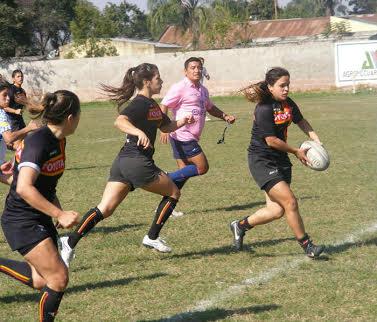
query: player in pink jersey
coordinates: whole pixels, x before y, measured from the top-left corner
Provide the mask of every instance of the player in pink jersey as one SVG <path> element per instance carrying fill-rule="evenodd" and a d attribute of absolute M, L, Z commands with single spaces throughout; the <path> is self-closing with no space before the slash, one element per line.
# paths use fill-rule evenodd
<path fill-rule="evenodd" d="M 185 78 L 171 87 L 161 102 L 161 109 L 165 114 L 170 109 L 173 115 L 173 119 L 179 119 L 187 115 L 193 115 L 196 121 L 191 124 L 187 124 L 174 132 L 170 133 L 170 141 L 172 148 L 179 170 L 168 174 L 174 182 L 180 190 L 189 178 L 207 173 L 209 167 L 207 159 L 203 151 L 198 142 L 205 124 L 206 113 L 230 123 L 234 123 L 236 118 L 232 115 L 228 115 L 221 110 L 210 100 L 208 91 L 200 82 L 202 75 L 202 63 L 200 59 L 196 57 L 191 57 L 185 61 L 184 66 Z M 167 143 L 169 138 L 169 134 L 161 134 L 161 143 Z"/>

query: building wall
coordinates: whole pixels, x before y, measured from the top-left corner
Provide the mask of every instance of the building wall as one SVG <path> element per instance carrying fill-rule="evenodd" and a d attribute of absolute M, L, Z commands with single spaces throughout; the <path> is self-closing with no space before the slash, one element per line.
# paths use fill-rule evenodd
<path fill-rule="evenodd" d="M 331 40 L 299 43 L 295 42 L 262 47 L 191 52 L 163 53 L 159 54 L 123 56 L 99 58 L 89 58 L 27 62 L 8 64 L 4 62 L 0 62 L 0 73 L 9 79 L 10 72 L 16 68 L 23 69 L 25 76 L 25 89 L 30 92 L 42 92 L 66 89 L 76 92 L 83 101 L 91 101 L 103 98 L 98 88 L 100 82 L 112 85 L 120 85 L 126 70 L 143 62 L 155 63 L 159 68 L 164 82 L 162 93 L 163 96 L 169 87 L 183 77 L 183 64 L 186 59 L 192 56 L 201 56 L 205 58 L 205 65 L 211 76 L 211 80 L 204 82 L 212 95 L 220 95 L 231 94 L 253 81 L 262 80 L 267 69 L 274 66 L 283 66 L 291 72 L 291 89 L 300 91 L 318 89 L 327 89 L 335 86 L 334 61 L 334 44 Z"/>
<path fill-rule="evenodd" d="M 155 47 L 151 44 L 140 43 L 123 41 L 119 40 L 111 40 L 111 45 L 115 47 L 119 56 L 145 55 L 150 55 L 155 53 Z M 80 52 L 76 51 L 70 43 L 59 48 L 60 54 L 60 59 L 64 59 L 69 52 L 73 51 L 76 58 L 84 58 L 86 54 L 84 51 Z M 169 50 L 172 51 L 172 49 Z"/>
<path fill-rule="evenodd" d="M 345 19 L 340 17 L 332 16 L 331 17 L 331 23 L 336 23 L 345 22 L 348 30 L 350 32 L 356 32 L 373 31 L 377 31 L 377 25 L 375 24 L 365 22 L 357 21 L 350 19 Z"/>
<path fill-rule="evenodd" d="M 142 55 L 150 55 L 155 53 L 154 45 L 150 44 L 136 43 L 124 41 L 112 40 L 112 44 L 117 50 L 119 56 L 123 56 Z"/>

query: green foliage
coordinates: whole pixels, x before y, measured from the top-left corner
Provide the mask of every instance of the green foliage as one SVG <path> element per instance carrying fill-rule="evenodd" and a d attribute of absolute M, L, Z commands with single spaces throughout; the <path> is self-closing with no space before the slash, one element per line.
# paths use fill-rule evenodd
<path fill-rule="evenodd" d="M 184 20 L 184 16 L 182 8 L 178 0 L 162 0 L 157 3 L 157 1 L 152 5 L 150 5 L 151 11 L 148 17 L 148 23 L 149 29 L 154 39 L 158 39 L 161 35 L 168 25 L 176 25 L 182 27 L 185 25 Z"/>
<path fill-rule="evenodd" d="M 352 12 L 350 13 L 357 14 L 368 14 L 377 13 L 377 1 L 375 0 L 350 0 L 349 3 L 349 4 L 352 8 Z"/>
<path fill-rule="evenodd" d="M 75 10 L 75 19 L 71 22 L 70 26 L 74 42 L 84 42 L 90 38 L 99 38 L 114 37 L 117 32 L 115 23 L 111 20 L 109 16 L 102 15 L 100 11 L 93 4 L 86 0 L 78 0 L 74 10 Z"/>
<path fill-rule="evenodd" d="M 343 4 L 342 0 L 292 0 L 284 9 L 280 15 L 281 18 L 304 18 L 326 16 L 335 15 L 335 11 L 345 14 L 348 8 Z"/>
<path fill-rule="evenodd" d="M 70 51 L 66 54 L 64 56 L 65 59 L 74 59 L 75 57 L 76 56 L 74 51 L 72 50 Z"/>
<path fill-rule="evenodd" d="M 205 21 L 201 28 L 205 35 L 207 44 L 214 48 L 222 48 L 226 47 L 227 41 L 227 36 L 234 23 L 247 21 L 249 16 L 249 11 L 248 2 L 244 1 L 226 0 L 217 0 L 211 3 L 211 7 L 207 12 Z"/>
<path fill-rule="evenodd" d="M 274 8 L 274 0 L 252 0 L 248 6 L 249 10 L 249 15 L 255 20 L 268 20 L 273 19 L 275 15 Z"/>
<path fill-rule="evenodd" d="M 117 35 L 116 25 L 109 16 L 103 15 L 101 13 L 93 4 L 85 0 L 79 0 L 75 8 L 75 19 L 70 23 L 74 44 L 74 48 L 79 52 L 85 52 L 86 57 L 95 57 L 112 56 L 117 55 L 115 47 L 111 45 L 109 41 L 102 39 L 113 37 Z"/>
<path fill-rule="evenodd" d="M 316 1 L 310 0 L 292 0 L 285 8 L 279 17 L 287 19 L 292 18 L 304 18 L 324 16 L 325 14 L 325 8 Z"/>
<path fill-rule="evenodd" d="M 350 32 L 350 26 L 348 21 L 343 21 L 339 22 L 334 22 L 327 24 L 323 33 L 322 34 L 326 37 L 330 37 L 328 36 L 333 35 L 340 39 L 342 37 Z"/>
<path fill-rule="evenodd" d="M 126 2 L 128 1 L 124 1 L 118 5 L 112 4 L 111 3 L 106 6 L 104 10 L 103 15 L 106 21 L 111 21 L 115 26 L 115 36 L 119 37 L 142 38 L 148 38 L 151 36 L 147 25 L 147 17 L 144 13 L 140 11 L 136 5 L 130 4 Z"/>
<path fill-rule="evenodd" d="M 31 34 L 27 24 L 27 18 L 23 11 L 16 6 L 15 2 L 10 0 L 0 4 L 0 57 L 4 58 L 13 57 L 16 55 L 16 51 L 22 52 L 22 49 L 30 45 Z"/>
<path fill-rule="evenodd" d="M 41 0 L 32 2 L 31 6 L 25 6 L 22 8 L 28 20 L 28 24 L 32 35 L 32 41 L 33 45 L 41 55 L 46 54 L 46 47 L 50 44 L 56 49 L 61 45 L 63 45 L 67 43 L 70 37 L 69 23 L 73 18 L 74 13 L 73 8 L 75 4 L 76 0 L 68 1 L 70 0 Z"/>
<path fill-rule="evenodd" d="M 229 11 L 225 7 L 217 5 L 210 12 L 209 18 L 210 22 L 206 24 L 205 33 L 207 43 L 213 48 L 223 48 L 226 43 L 226 37 L 232 24 L 232 17 Z"/>

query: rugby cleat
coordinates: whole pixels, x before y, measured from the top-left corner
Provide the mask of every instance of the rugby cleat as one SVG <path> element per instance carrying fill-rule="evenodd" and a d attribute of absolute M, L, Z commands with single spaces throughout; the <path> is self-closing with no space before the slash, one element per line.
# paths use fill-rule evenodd
<path fill-rule="evenodd" d="M 180 211 L 173 210 L 171 216 L 174 217 L 180 217 L 184 216 L 184 213 Z"/>
<path fill-rule="evenodd" d="M 172 250 L 162 238 L 158 237 L 158 238 L 154 240 L 149 238 L 148 234 L 147 236 L 146 234 L 143 239 L 142 244 L 146 247 L 155 249 L 160 252 L 165 253 L 171 252 L 171 250 Z"/>
<path fill-rule="evenodd" d="M 230 229 L 233 235 L 233 242 L 234 246 L 237 251 L 241 251 L 243 248 L 243 240 L 245 233 L 245 231 L 239 228 L 238 225 L 238 221 L 236 220 L 230 223 Z"/>
<path fill-rule="evenodd" d="M 325 247 L 321 245 L 318 246 L 313 243 L 310 239 L 309 239 L 304 242 L 305 243 L 300 243 L 306 255 L 310 258 L 314 259 L 318 258 L 323 251 L 324 251 Z"/>

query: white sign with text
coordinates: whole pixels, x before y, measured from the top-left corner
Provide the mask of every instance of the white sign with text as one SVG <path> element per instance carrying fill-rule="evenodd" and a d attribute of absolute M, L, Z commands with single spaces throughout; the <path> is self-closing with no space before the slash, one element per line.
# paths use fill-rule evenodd
<path fill-rule="evenodd" d="M 337 43 L 335 45 L 335 62 L 336 86 L 346 86 L 358 84 L 377 84 L 377 41 L 361 41 L 357 42 Z"/>

